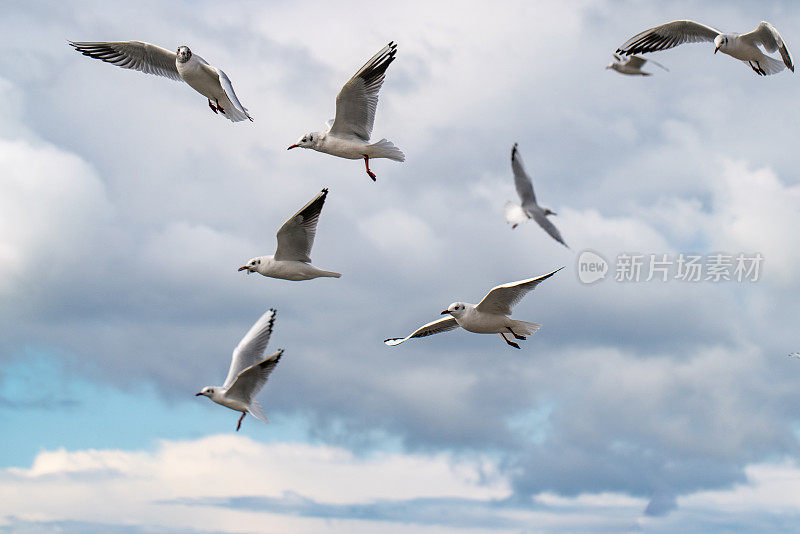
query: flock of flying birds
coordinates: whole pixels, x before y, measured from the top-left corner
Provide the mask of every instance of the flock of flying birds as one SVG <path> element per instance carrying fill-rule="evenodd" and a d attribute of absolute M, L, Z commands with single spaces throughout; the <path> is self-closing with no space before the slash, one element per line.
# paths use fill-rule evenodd
<path fill-rule="evenodd" d="M 374 182 L 376 178 L 369 165 L 370 159 L 386 158 L 402 162 L 406 157 L 393 143 L 385 139 L 370 143 L 379 94 L 388 66 L 395 60 L 397 45 L 390 42 L 361 67 L 337 95 L 335 118 L 327 122 L 326 129 L 306 134 L 288 148 L 305 148 L 349 159 L 363 159 L 367 173 Z M 714 42 L 715 50 L 747 63 L 758 75 L 772 75 L 786 67 L 794 71 L 791 56 L 779 33 L 771 24 L 762 21 L 754 31 L 745 34 L 725 33 L 694 21 L 683 20 L 666 23 L 637 34 L 618 48 L 608 68 L 627 75 L 650 75 L 640 70 L 648 60 L 636 55 L 669 49 L 684 43 Z M 155 45 L 138 41 L 120 42 L 68 42 L 81 54 L 125 68 L 184 81 L 207 99 L 210 110 L 234 122 L 254 119 L 236 96 L 228 75 L 182 45 L 174 53 Z M 536 332 L 542 325 L 510 318 L 512 307 L 527 294 L 562 268 L 544 275 L 493 287 L 477 305 L 456 301 L 441 313 L 444 317 L 426 324 L 405 337 L 384 340 L 386 345 L 394 346 L 409 340 L 460 328 L 474 333 L 497 334 L 510 346 L 519 349 L 517 342 Z M 274 325 L 276 310 L 270 309 L 256 321 L 234 350 L 228 376 L 221 387 L 206 386 L 197 394 L 241 413 L 236 428 L 238 432 L 246 413 L 266 423 L 263 409 L 255 399 L 283 354 L 282 348 L 265 358 L 264 354 Z M 252 258 L 238 270 L 274 278 L 296 281 L 325 277 L 341 277 L 340 273 L 320 269 L 312 265 L 310 255 L 320 214 L 328 192 L 326 187 L 284 224 L 277 232 L 277 245 L 274 255 Z M 548 217 L 557 213 L 538 204 L 530 178 L 526 172 L 515 143 L 510 154 L 513 176 L 520 203 L 507 202 L 504 217 L 514 227 L 532 218 L 556 241 L 567 246 L 560 233 Z M 779 51 L 782 61 L 766 56 L 759 47 L 771 53 Z"/>

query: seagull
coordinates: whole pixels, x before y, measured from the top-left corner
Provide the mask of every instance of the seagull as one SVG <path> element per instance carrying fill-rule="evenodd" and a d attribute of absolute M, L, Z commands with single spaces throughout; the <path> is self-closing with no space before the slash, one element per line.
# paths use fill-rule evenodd
<path fill-rule="evenodd" d="M 237 423 L 236 432 L 240 429 L 242 421 L 247 413 L 264 422 L 268 423 L 262 407 L 254 398 L 267 382 L 269 376 L 279 361 L 284 351 L 280 349 L 264 359 L 263 355 L 273 329 L 276 313 L 276 309 L 270 309 L 257 320 L 233 351 L 230 369 L 224 384 L 220 387 L 207 386 L 194 396 L 206 396 L 216 403 L 242 413 Z"/>
<path fill-rule="evenodd" d="M 532 218 L 554 239 L 568 248 L 559 231 L 547 216 L 557 214 L 548 208 L 541 207 L 537 204 L 531 180 L 524 167 L 521 156 L 518 151 L 518 144 L 514 143 L 511 153 L 511 162 L 516 189 L 521 202 L 521 206 L 510 201 L 506 203 L 504 210 L 506 221 L 512 225 L 512 229 L 516 228 L 519 224 Z"/>
<path fill-rule="evenodd" d="M 182 80 L 208 99 L 208 105 L 214 113 L 221 113 L 225 117 L 234 122 L 253 119 L 237 98 L 230 80 L 222 70 L 210 65 L 201 57 L 195 54 L 186 46 L 180 46 L 174 53 L 153 44 L 137 41 L 109 42 L 76 42 L 68 41 L 70 45 L 83 55 L 116 65 L 123 68 L 137 70 L 145 73 L 163 76 L 178 81 Z"/>
<path fill-rule="evenodd" d="M 788 354 L 789 358 L 797 359 L 800 359 L 800 353 L 796 352 L 795 352 Z"/>
<path fill-rule="evenodd" d="M 542 276 L 496 286 L 476 305 L 460 302 L 454 302 L 445 310 L 440 313 L 448 317 L 427 323 L 406 337 L 385 339 L 384 343 L 389 346 L 396 346 L 409 339 L 423 337 L 455 329 L 459 326 L 470 332 L 486 334 L 498 333 L 507 344 L 518 349 L 522 348 L 506 336 L 510 334 L 519 341 L 539 330 L 541 324 L 511 319 L 512 308 L 525 294 L 534 289 L 540 283 L 562 269 L 562 267 L 552 272 Z"/>
<path fill-rule="evenodd" d="M 626 56 L 669 49 L 684 43 L 713 42 L 715 46 L 714 53 L 719 51 L 745 62 L 759 75 L 763 76 L 778 73 L 786 67 L 795 72 L 791 56 L 779 33 L 770 23 L 762 21 L 754 31 L 745 34 L 723 33 L 711 27 L 689 20 L 680 20 L 671 22 L 649 29 L 634 36 L 619 47 L 615 52 Z M 783 62 L 766 55 L 758 47 L 763 47 L 769 54 L 779 50 Z"/>
<path fill-rule="evenodd" d="M 606 66 L 606 69 L 612 69 L 622 74 L 631 75 L 651 76 L 651 73 L 642 71 L 641 68 L 648 60 L 640 56 L 632 55 L 625 59 L 616 54 L 614 54 L 615 61 Z M 649 61 L 667 71 L 670 71 L 666 67 L 655 61 L 649 59 Z"/>
<path fill-rule="evenodd" d="M 326 123 L 327 130 L 306 134 L 294 144 L 288 147 L 288 150 L 298 147 L 315 150 L 348 159 L 364 159 L 367 173 L 374 182 L 377 176 L 369 169 L 369 158 L 386 158 L 401 162 L 405 160 L 405 154 L 390 141 L 383 139 L 375 143 L 369 143 L 374 121 L 378 98 L 378 94 L 384 80 L 387 68 L 395 58 L 397 45 L 391 42 L 376 54 L 343 86 L 336 99 L 336 117 Z"/>
<path fill-rule="evenodd" d="M 320 277 L 341 277 L 340 273 L 318 269 L 311 264 L 310 253 L 312 247 L 319 217 L 329 189 L 325 188 L 294 215 L 284 223 L 277 233 L 277 248 L 274 256 L 261 256 L 249 260 L 246 265 L 240 267 L 237 271 L 257 272 L 267 277 L 297 281 L 314 279 Z"/>

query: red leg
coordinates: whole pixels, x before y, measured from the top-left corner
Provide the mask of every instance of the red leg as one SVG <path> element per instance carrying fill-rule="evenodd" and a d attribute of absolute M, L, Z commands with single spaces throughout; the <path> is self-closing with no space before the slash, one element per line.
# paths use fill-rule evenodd
<path fill-rule="evenodd" d="M 214 113 L 217 114 L 218 112 L 216 106 L 209 100 L 208 102 L 209 106 Z"/>
<path fill-rule="evenodd" d="M 236 431 L 239 431 L 240 428 L 243 420 L 246 414 L 246 412 L 243 412 L 237 423 Z"/>
<path fill-rule="evenodd" d="M 369 156 L 365 155 L 364 154 L 364 158 L 366 167 L 366 171 L 373 181 L 376 181 L 376 175 L 370 170 L 369 165 Z"/>
<path fill-rule="evenodd" d="M 508 340 L 503 332 L 499 334 L 507 344 L 515 348 L 520 349 L 522 348 L 515 342 Z"/>
<path fill-rule="evenodd" d="M 216 103 L 216 106 L 219 111 L 220 112 L 224 114 L 225 114 L 225 110 L 220 106 L 218 100 L 215 99 Z"/>

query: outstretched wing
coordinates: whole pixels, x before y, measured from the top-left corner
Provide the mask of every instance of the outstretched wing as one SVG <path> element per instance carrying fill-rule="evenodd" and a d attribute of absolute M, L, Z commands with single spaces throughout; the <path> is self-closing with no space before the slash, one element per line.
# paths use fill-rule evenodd
<path fill-rule="evenodd" d="M 288 220 L 284 224 L 277 233 L 277 248 L 273 259 L 307 262 L 311 261 L 310 254 L 314 239 L 318 220 L 329 189 L 325 188 Z"/>
<path fill-rule="evenodd" d="M 519 144 L 515 143 L 512 148 L 511 157 L 511 164 L 514 177 L 515 186 L 523 207 L 530 203 L 536 203 L 536 200 L 531 180 L 524 167 L 522 159 L 517 147 Z"/>
<path fill-rule="evenodd" d="M 409 339 L 429 336 L 435 334 L 452 330 L 459 326 L 456 320 L 451 315 L 428 323 L 419 328 L 411 334 L 403 338 L 391 338 L 384 340 L 384 343 L 389 346 L 395 346 L 400 344 Z"/>
<path fill-rule="evenodd" d="M 235 93 L 230 80 L 222 70 L 209 66 L 217 72 L 220 84 L 231 105 L 224 108 L 224 116 L 234 122 L 246 120 L 254 121 L 248 111 L 241 103 L 238 99 Z"/>
<path fill-rule="evenodd" d="M 756 29 L 749 33 L 740 35 L 740 39 L 755 46 L 762 45 L 766 51 L 771 53 L 779 50 L 782 59 L 787 68 L 794 72 L 794 68 L 792 58 L 778 31 L 768 22 L 762 21 Z"/>
<path fill-rule="evenodd" d="M 279 361 L 284 351 L 280 349 L 262 361 L 247 368 L 240 372 L 225 393 L 227 397 L 249 404 L 263 387 Z"/>
<path fill-rule="evenodd" d="M 229 388 L 241 372 L 257 363 L 262 361 L 263 354 L 268 343 L 274 324 L 276 313 L 276 309 L 271 309 L 260 317 L 245 335 L 234 350 L 232 356 L 232 360 L 228 375 L 224 383 L 223 388 Z"/>
<path fill-rule="evenodd" d="M 343 87 L 337 97 L 335 118 L 329 132 L 339 137 L 354 137 L 369 142 L 373 126 L 378 99 L 378 94 L 384 80 L 387 68 L 395 58 L 397 45 L 390 42 L 364 65 Z"/>
<path fill-rule="evenodd" d="M 560 243 L 568 248 L 569 247 L 565 242 L 556 226 L 549 219 L 543 212 L 537 210 L 532 217 L 539 225 L 542 228 L 553 238 Z"/>
<path fill-rule="evenodd" d="M 181 80 L 176 65 L 176 53 L 167 50 L 152 44 L 138 41 L 112 42 L 69 42 L 70 45 L 83 55 L 116 65 L 123 68 L 137 70 L 145 73 L 168 77 L 174 80 Z"/>
<path fill-rule="evenodd" d="M 513 307 L 523 296 L 533 289 L 544 280 L 552 276 L 563 268 L 562 267 L 550 273 L 539 277 L 509 283 L 494 287 L 481 301 L 476 307 L 477 310 L 485 313 L 494 314 L 510 315 Z"/>
<path fill-rule="evenodd" d="M 644 31 L 636 35 L 621 45 L 615 52 L 629 56 L 635 54 L 665 50 L 685 43 L 706 42 L 712 42 L 721 32 L 711 27 L 689 20 L 680 20 L 667 23 Z"/>

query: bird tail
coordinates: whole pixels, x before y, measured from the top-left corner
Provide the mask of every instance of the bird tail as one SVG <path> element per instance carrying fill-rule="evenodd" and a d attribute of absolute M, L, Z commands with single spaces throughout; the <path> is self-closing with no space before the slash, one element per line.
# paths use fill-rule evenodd
<path fill-rule="evenodd" d="M 376 158 L 386 158 L 402 162 L 406 159 L 404 153 L 391 142 L 384 138 L 377 142 L 369 145 L 373 152 L 369 157 Z"/>
<path fill-rule="evenodd" d="M 764 55 L 764 58 L 758 60 L 758 63 L 762 70 L 768 75 L 776 74 L 782 71 L 786 67 L 784 63 L 769 56 Z"/>
<path fill-rule="evenodd" d="M 258 401 L 251 401 L 248 408 L 248 412 L 254 417 L 259 420 L 265 423 L 269 423 L 262 407 Z"/>
<path fill-rule="evenodd" d="M 327 271 L 321 270 L 320 276 L 323 277 L 330 277 L 339 278 L 341 277 L 341 273 L 339 273 L 331 271 Z"/>
<path fill-rule="evenodd" d="M 535 333 L 540 329 L 542 325 L 538 323 L 535 323 L 518 320 L 512 320 L 512 324 L 511 329 L 518 335 L 522 335 L 526 336 L 531 335 Z"/>

